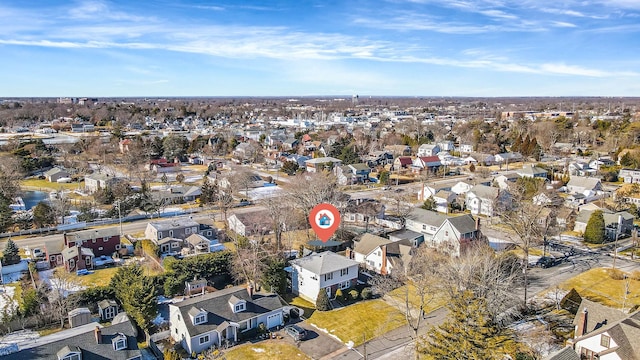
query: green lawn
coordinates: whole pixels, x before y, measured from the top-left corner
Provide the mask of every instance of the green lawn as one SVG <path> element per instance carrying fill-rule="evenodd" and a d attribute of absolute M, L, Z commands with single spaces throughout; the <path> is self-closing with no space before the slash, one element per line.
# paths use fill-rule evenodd
<path fill-rule="evenodd" d="M 73 190 L 84 187 L 84 183 L 62 183 L 50 182 L 45 179 L 25 179 L 20 182 L 21 186 L 26 189 L 39 190 L 48 190 L 50 191 L 63 189 L 68 190 Z"/>
<path fill-rule="evenodd" d="M 405 303 L 407 297 L 412 308 L 419 309 L 422 301 L 415 286 L 411 284 L 404 285 L 394 290 L 387 294 L 391 299 L 391 302 L 402 311 L 406 308 Z M 437 309 L 446 305 L 446 297 L 440 294 L 435 294 L 433 295 L 427 292 L 424 298 L 424 312 L 429 313 Z"/>
<path fill-rule="evenodd" d="M 335 336 L 345 343 L 352 340 L 356 346 L 364 342 L 363 336 L 367 340 L 377 337 L 394 329 L 405 324 L 404 315 L 395 308 L 387 304 L 381 299 L 372 300 L 362 301 L 346 307 L 335 310 L 323 312 L 319 311 L 315 311 L 311 317 L 305 321 L 321 329 L 325 329 L 331 334 Z"/>
<path fill-rule="evenodd" d="M 224 351 L 224 358 L 228 360 L 232 360 L 236 359 L 240 360 L 249 359 L 269 359 L 306 360 L 310 358 L 297 348 L 294 346 L 286 343 L 282 340 L 267 340 L 266 342 L 262 342 L 259 344 L 251 344 L 241 345 Z"/>
<path fill-rule="evenodd" d="M 615 280 L 611 278 L 609 274 L 612 269 L 606 268 L 596 268 L 585 272 L 567 280 L 559 285 L 564 290 L 576 289 L 580 295 L 589 299 L 612 307 L 619 308 L 623 307 L 625 290 L 628 282 L 629 288 L 629 294 L 626 301 L 625 307 L 629 308 L 635 305 L 640 305 L 640 282 L 637 277 L 632 276 L 627 280 Z"/>

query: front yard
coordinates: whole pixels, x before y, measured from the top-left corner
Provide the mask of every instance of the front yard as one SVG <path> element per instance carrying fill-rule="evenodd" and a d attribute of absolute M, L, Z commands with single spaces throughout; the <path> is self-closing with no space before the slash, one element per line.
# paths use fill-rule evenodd
<path fill-rule="evenodd" d="M 562 289 L 569 291 L 573 288 L 582 296 L 594 301 L 616 308 L 624 307 L 628 309 L 636 305 L 640 305 L 640 280 L 638 272 L 631 274 L 626 274 L 629 278 L 617 280 L 611 277 L 613 270 L 609 268 L 596 268 L 585 272 L 567 280 L 559 285 Z M 625 292 L 628 290 L 625 301 Z"/>
<path fill-rule="evenodd" d="M 429 313 L 437 309 L 446 305 L 446 297 L 441 294 L 432 294 L 428 292 L 424 295 L 424 300 L 422 300 L 415 286 L 411 283 L 409 283 L 393 290 L 387 294 L 389 301 L 387 302 L 404 312 L 406 308 L 406 300 L 408 299 L 409 304 L 415 311 L 419 310 L 421 303 L 424 302 L 424 307 L 423 309 L 425 313 Z"/>
<path fill-rule="evenodd" d="M 313 325 L 317 328 L 324 329 L 328 333 L 338 338 L 341 342 L 346 343 L 350 341 L 354 342 L 355 346 L 362 344 L 365 340 L 369 340 L 388 332 L 405 324 L 404 315 L 395 308 L 387 304 L 381 299 L 362 301 L 346 307 L 335 310 L 323 312 L 319 311 L 315 311 L 311 317 L 304 321 Z"/>
<path fill-rule="evenodd" d="M 224 358 L 228 360 L 232 360 L 236 359 L 240 360 L 249 359 L 289 359 L 293 360 L 297 359 L 302 360 L 306 360 L 310 358 L 294 346 L 286 343 L 282 340 L 271 340 L 258 344 L 247 344 L 238 346 L 224 352 Z"/>

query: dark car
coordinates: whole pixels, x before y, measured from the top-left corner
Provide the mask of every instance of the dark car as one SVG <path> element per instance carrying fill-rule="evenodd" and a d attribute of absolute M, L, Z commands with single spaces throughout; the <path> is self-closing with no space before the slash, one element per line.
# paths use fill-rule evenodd
<path fill-rule="evenodd" d="M 547 268 L 555 266 L 561 263 L 563 259 L 547 256 L 543 256 L 537 261 L 536 266 L 544 268 Z"/>
<path fill-rule="evenodd" d="M 307 335 L 307 331 L 299 326 L 295 325 L 288 325 L 284 327 L 284 329 L 285 333 L 291 336 L 294 340 L 299 341 L 306 339 Z"/>

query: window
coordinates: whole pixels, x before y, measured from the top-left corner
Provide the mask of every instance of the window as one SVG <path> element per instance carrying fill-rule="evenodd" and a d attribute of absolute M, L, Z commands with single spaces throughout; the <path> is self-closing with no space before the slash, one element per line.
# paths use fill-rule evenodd
<path fill-rule="evenodd" d="M 239 312 L 245 310 L 245 303 L 243 302 L 244 303 L 239 303 L 235 305 L 234 312 Z"/>
<path fill-rule="evenodd" d="M 157 238 L 160 239 L 164 238 L 163 237 L 163 233 L 162 232 L 158 232 L 157 234 Z"/>
<path fill-rule="evenodd" d="M 109 241 L 109 237 L 104 237 L 103 240 L 103 242 L 108 242 Z"/>
<path fill-rule="evenodd" d="M 70 259 L 69 262 L 69 269 L 74 269 L 75 267 L 75 261 L 74 259 Z"/>
<path fill-rule="evenodd" d="M 194 319 L 194 325 L 202 324 L 202 323 L 206 322 L 206 315 L 204 314 L 199 314 L 201 315 L 197 315 Z"/>
<path fill-rule="evenodd" d="M 76 353 L 70 353 L 59 360 L 81 360 L 80 354 Z"/>
<path fill-rule="evenodd" d="M 608 348 L 610 347 L 610 337 L 607 335 L 602 334 L 601 336 L 600 343 L 601 346 Z"/>
<path fill-rule="evenodd" d="M 61 263 L 63 260 L 62 255 L 57 255 L 56 257 L 56 261 L 57 263 Z"/>
<path fill-rule="evenodd" d="M 71 248 L 75 246 L 77 244 L 74 242 L 69 242 L 69 243 L 68 247 Z"/>
<path fill-rule="evenodd" d="M 191 233 L 191 229 L 189 228 L 185 228 L 185 234 L 190 234 Z"/>
<path fill-rule="evenodd" d="M 325 279 L 324 279 L 325 281 L 330 280 L 334 279 L 333 278 L 333 273 L 328 273 L 324 275 Z"/>
<path fill-rule="evenodd" d="M 348 268 L 344 269 L 341 269 L 340 271 L 340 275 L 343 276 L 348 274 Z"/>
<path fill-rule="evenodd" d="M 425 230 L 426 230 L 426 225 L 422 225 L 422 229 Z"/>
<path fill-rule="evenodd" d="M 103 247 L 99 247 L 98 250 L 101 251 L 104 249 Z"/>
<path fill-rule="evenodd" d="M 193 227 L 192 229 L 192 233 L 195 233 L 193 234 L 197 233 L 197 227 Z"/>
<path fill-rule="evenodd" d="M 169 233 L 169 237 L 173 237 L 173 233 L 174 234 L 172 229 L 171 231 L 170 229 Z"/>
<path fill-rule="evenodd" d="M 96 239 L 94 239 L 96 238 L 92 239 L 92 243 L 96 243 Z"/>
<path fill-rule="evenodd" d="M 248 322 L 250 321 L 245 321 L 240 323 L 240 331 L 243 331 L 248 330 Z"/>
<path fill-rule="evenodd" d="M 347 289 L 351 287 L 351 282 L 349 281 L 345 281 L 340 283 L 340 289 L 342 290 Z"/>
<path fill-rule="evenodd" d="M 209 335 L 204 335 L 199 338 L 199 344 L 201 345 L 206 343 L 209 342 Z"/>
<path fill-rule="evenodd" d="M 113 340 L 113 346 L 115 351 L 126 349 L 127 345 L 126 342 L 126 338 L 123 336 L 119 336 Z"/>
<path fill-rule="evenodd" d="M 116 244 L 115 247 L 116 250 L 119 250 L 121 246 L 119 245 L 121 244 Z"/>
<path fill-rule="evenodd" d="M 175 248 L 179 247 L 179 243 L 175 242 L 174 241 L 171 245 L 171 247 Z"/>
<path fill-rule="evenodd" d="M 445 236 L 449 236 L 449 232 L 447 231 L 445 231 Z"/>
<path fill-rule="evenodd" d="M 596 354 L 594 351 L 587 349 L 583 347 L 581 350 L 580 358 L 582 359 L 589 360 L 594 360 L 595 358 L 594 354 L 595 355 Z"/>
<path fill-rule="evenodd" d="M 86 256 L 85 261 L 86 266 L 91 266 L 91 258 L 89 257 L 87 257 Z"/>

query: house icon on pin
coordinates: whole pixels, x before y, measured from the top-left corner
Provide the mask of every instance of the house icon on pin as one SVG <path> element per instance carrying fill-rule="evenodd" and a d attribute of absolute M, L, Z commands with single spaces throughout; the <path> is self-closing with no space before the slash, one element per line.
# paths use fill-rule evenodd
<path fill-rule="evenodd" d="M 327 215 L 326 213 L 321 213 L 320 216 L 318 223 L 321 226 L 330 226 L 331 224 L 331 220 Z"/>

